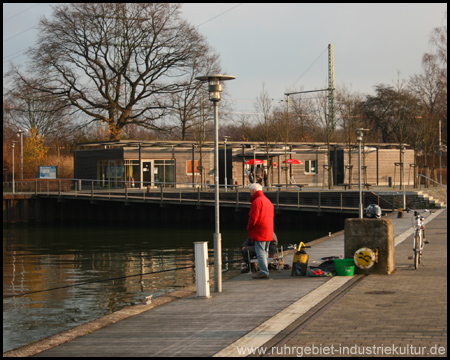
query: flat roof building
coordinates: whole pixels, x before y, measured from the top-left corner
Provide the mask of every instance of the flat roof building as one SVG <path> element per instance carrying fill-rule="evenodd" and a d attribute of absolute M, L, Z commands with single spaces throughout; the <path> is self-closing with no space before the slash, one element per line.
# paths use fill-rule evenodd
<path fill-rule="evenodd" d="M 99 187 L 139 187 L 195 187 L 214 183 L 214 142 L 206 142 L 201 145 L 193 141 L 160 141 L 121 140 L 78 144 L 78 148 L 74 152 L 74 178 L 96 180 Z M 221 142 L 219 152 L 219 184 L 224 185 L 226 172 L 226 184 L 233 185 L 248 186 L 256 175 L 264 179 L 264 185 L 302 184 L 317 187 L 328 187 L 328 174 L 330 171 L 331 185 L 358 183 L 358 148 L 356 144 L 349 150 L 348 145 L 340 143 L 331 143 L 331 161 L 329 165 L 326 143 L 304 143 L 292 142 L 286 145 L 278 143 L 244 142 L 227 141 L 226 146 Z M 362 150 L 362 182 L 374 185 L 382 185 L 401 184 L 402 162 L 400 144 L 365 144 Z M 406 149 L 404 154 L 405 170 L 405 183 L 414 182 L 416 171 L 413 149 Z M 295 164 L 282 163 L 288 159 L 300 160 Z"/>

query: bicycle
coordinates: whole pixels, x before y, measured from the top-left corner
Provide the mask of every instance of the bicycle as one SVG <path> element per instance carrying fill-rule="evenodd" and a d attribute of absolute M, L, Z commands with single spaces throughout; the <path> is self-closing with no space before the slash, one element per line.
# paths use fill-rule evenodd
<path fill-rule="evenodd" d="M 414 246 L 413 250 L 414 252 L 413 256 L 408 259 L 414 259 L 414 268 L 417 269 L 422 262 L 423 249 L 425 244 L 430 243 L 426 240 L 425 231 L 425 227 L 423 223 L 424 217 L 419 214 L 427 212 L 431 214 L 435 214 L 432 210 L 425 209 L 421 212 L 411 209 L 405 209 L 406 212 L 414 211 L 413 225 L 414 227 L 414 238 L 413 236 Z"/>

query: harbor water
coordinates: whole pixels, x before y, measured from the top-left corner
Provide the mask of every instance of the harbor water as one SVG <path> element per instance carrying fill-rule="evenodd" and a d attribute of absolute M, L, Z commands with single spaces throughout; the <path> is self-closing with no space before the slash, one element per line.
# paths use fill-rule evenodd
<path fill-rule="evenodd" d="M 150 295 L 157 296 L 178 288 L 195 283 L 193 243 L 197 241 L 207 241 L 211 254 L 210 262 L 213 262 L 213 229 L 136 227 L 104 226 L 64 226 L 15 225 L 3 227 L 3 351 L 11 350 L 119 310 L 127 306 L 141 303 Z M 244 227 L 237 229 L 225 229 L 221 230 L 222 240 L 223 260 L 237 260 L 242 259 L 239 250 L 247 235 Z M 292 243 L 306 242 L 327 235 L 329 231 L 341 230 L 328 228 L 321 230 L 304 230 L 276 229 L 280 245 L 286 246 Z M 242 262 L 238 261 L 228 266 L 240 268 Z"/>

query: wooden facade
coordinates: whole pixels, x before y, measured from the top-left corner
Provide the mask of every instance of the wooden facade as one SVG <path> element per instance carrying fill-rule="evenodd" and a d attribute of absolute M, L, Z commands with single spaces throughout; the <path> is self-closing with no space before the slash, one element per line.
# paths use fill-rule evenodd
<path fill-rule="evenodd" d="M 331 165 L 328 161 L 326 146 L 307 149 L 296 149 L 285 155 L 270 155 L 269 164 L 276 164 L 272 171 L 270 184 L 276 185 L 289 183 L 304 184 L 308 186 L 323 187 L 328 185 L 328 172 L 331 172 L 332 185 L 353 184 L 358 183 L 358 149 L 350 151 L 342 149 L 331 150 Z M 362 151 L 362 182 L 371 185 L 385 186 L 399 184 L 402 180 L 402 162 L 399 149 L 390 149 L 366 146 Z M 405 154 L 405 182 L 413 184 L 415 167 L 414 162 L 414 150 L 406 149 Z M 242 165 L 236 160 L 233 164 L 237 179 L 243 179 L 243 184 L 248 185 L 249 181 L 242 173 Z M 300 160 L 303 164 L 286 166 L 283 162 L 285 158 Z M 261 155 L 256 158 L 266 161 L 264 167 L 267 168 L 267 162 L 266 155 Z M 311 168 L 311 162 L 315 162 L 313 172 Z M 308 162 L 310 167 L 308 170 Z"/>

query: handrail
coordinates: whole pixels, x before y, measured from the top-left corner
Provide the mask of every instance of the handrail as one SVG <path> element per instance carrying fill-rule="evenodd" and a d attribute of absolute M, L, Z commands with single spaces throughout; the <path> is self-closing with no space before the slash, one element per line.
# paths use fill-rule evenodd
<path fill-rule="evenodd" d="M 197 184 L 179 184 L 171 183 L 172 187 L 168 188 L 164 187 L 162 182 L 158 183 L 153 182 L 152 186 L 139 187 L 139 181 L 133 184 L 138 188 L 132 188 L 132 181 L 119 181 L 70 179 L 42 179 L 28 181 L 31 185 L 15 187 L 38 195 L 77 198 L 87 198 L 93 201 L 112 199 L 128 202 L 157 202 L 194 204 L 198 206 L 214 204 L 213 185 Z M 284 191 L 277 186 L 276 191 L 269 189 L 264 192 L 277 209 L 289 209 L 296 210 L 300 209 L 312 211 L 358 211 L 359 206 L 353 193 L 348 191 L 326 191 L 322 190 L 312 191 L 305 191 L 300 189 Z M 242 186 L 233 186 L 234 191 L 220 191 L 220 201 L 224 206 L 249 207 L 250 192 L 242 190 Z M 374 203 L 379 204 L 383 211 L 394 211 L 395 195 L 393 195 L 392 202 L 384 200 L 386 196 L 382 197 L 369 191 L 364 191 L 364 206 Z"/>
<path fill-rule="evenodd" d="M 421 174 L 417 174 L 417 177 L 421 176 L 433 182 L 437 183 L 437 184 L 446 188 L 447 188 L 447 185 L 445 185 L 434 180 L 426 176 Z M 421 186 L 420 181 L 419 182 L 419 186 Z"/>

